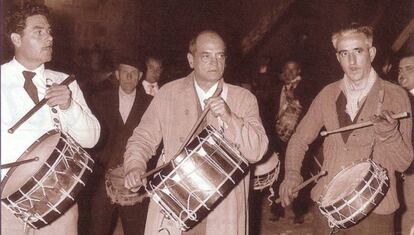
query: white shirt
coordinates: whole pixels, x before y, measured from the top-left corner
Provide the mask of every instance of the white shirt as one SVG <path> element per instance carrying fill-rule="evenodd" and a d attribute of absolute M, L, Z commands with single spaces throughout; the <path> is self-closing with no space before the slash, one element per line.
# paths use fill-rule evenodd
<path fill-rule="evenodd" d="M 136 94 L 136 88 L 132 93 L 128 94 L 123 91 L 121 87 L 119 87 L 119 111 L 122 118 L 124 124 L 125 124 L 127 120 L 131 110 L 134 103 L 135 98 Z"/>
<path fill-rule="evenodd" d="M 29 146 L 50 130 L 55 129 L 50 107 L 46 104 L 41 108 L 12 134 L 8 133 L 8 129 L 11 127 L 35 105 L 24 88 L 24 79 L 22 71 L 27 70 L 16 60 L 14 59 L 9 62 L 1 66 L 1 164 L 14 162 L 27 150 Z M 89 148 L 94 146 L 98 141 L 100 133 L 100 127 L 99 123 L 88 107 L 85 101 L 77 82 L 72 82 L 69 86 L 71 91 L 72 99 L 70 107 L 66 110 L 61 110 L 57 107 L 58 115 L 62 130 L 73 138 L 83 147 Z M 46 69 L 43 65 L 32 71 L 36 73 L 33 82 L 37 88 L 40 101 L 44 97 L 46 92 L 46 78 L 50 79 L 56 83 L 60 83 L 69 76 L 66 74 Z M 8 169 L 1 169 L 1 176 L 2 180 Z"/>
<path fill-rule="evenodd" d="M 149 82 L 145 80 L 144 79 L 142 83 L 145 90 L 146 94 L 153 96 L 157 93 L 159 89 L 158 84 L 157 82 L 153 83 L 149 83 Z"/>
<path fill-rule="evenodd" d="M 204 101 L 213 96 L 218 86 L 218 82 L 215 84 L 206 92 L 199 86 L 195 79 L 194 78 L 194 82 L 196 91 L 202 110 L 204 110 L 205 106 L 205 105 Z M 224 100 L 226 101 L 228 92 L 228 88 L 226 83 L 223 82 L 223 87 L 220 96 Z M 227 125 L 222 121 L 220 117 L 218 117 L 219 123 L 219 125 L 225 128 L 227 128 Z"/>

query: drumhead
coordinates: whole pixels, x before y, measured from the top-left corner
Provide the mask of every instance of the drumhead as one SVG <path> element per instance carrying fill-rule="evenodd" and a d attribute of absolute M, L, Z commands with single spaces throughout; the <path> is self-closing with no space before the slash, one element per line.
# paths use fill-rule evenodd
<path fill-rule="evenodd" d="M 271 172 L 278 166 L 279 162 L 279 160 L 278 153 L 273 152 L 273 154 L 269 157 L 263 161 L 261 161 L 254 165 L 254 176 L 259 176 L 264 175 Z"/>
<path fill-rule="evenodd" d="M 363 180 L 363 179 L 367 174 L 370 168 L 371 164 L 372 163 L 364 161 L 344 169 L 337 174 L 332 180 L 329 184 L 324 193 L 322 197 L 321 204 L 322 207 L 328 206 L 352 193 Z"/>
<path fill-rule="evenodd" d="M 1 196 L 2 199 L 7 197 L 15 192 L 25 184 L 31 177 L 35 175 L 43 165 L 55 149 L 57 144 L 60 139 L 61 134 L 57 130 L 53 130 L 48 132 L 42 136 L 37 140 L 19 157 L 17 161 L 19 161 L 37 157 L 39 157 L 39 161 L 34 161 L 10 168 L 1 184 L 2 195 Z"/>

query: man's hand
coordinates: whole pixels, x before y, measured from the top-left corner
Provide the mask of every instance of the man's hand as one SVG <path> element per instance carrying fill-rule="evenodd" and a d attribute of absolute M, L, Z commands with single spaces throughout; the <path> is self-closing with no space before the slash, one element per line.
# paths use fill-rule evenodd
<path fill-rule="evenodd" d="M 209 98 L 206 103 L 206 108 L 208 104 L 210 106 L 210 110 L 214 117 L 220 117 L 225 123 L 229 123 L 231 119 L 231 115 L 232 115 L 231 111 L 226 102 L 220 97 L 211 97 L 213 98 Z"/>
<path fill-rule="evenodd" d="M 45 97 L 47 100 L 47 104 L 52 107 L 58 105 L 61 110 L 65 110 L 69 108 L 71 104 L 71 92 L 67 85 L 61 85 L 53 84 L 51 87 L 46 90 L 46 94 Z"/>
<path fill-rule="evenodd" d="M 146 183 L 146 179 L 142 179 L 141 176 L 144 172 L 141 170 L 137 168 L 134 169 L 129 172 L 125 174 L 124 186 L 134 192 L 138 191 L 139 187 Z"/>
<path fill-rule="evenodd" d="M 372 124 L 373 122 L 374 131 L 379 138 L 383 140 L 385 140 L 389 138 L 393 133 L 393 132 L 397 130 L 398 125 L 398 121 L 397 120 L 392 118 L 390 112 L 386 110 L 383 110 L 380 115 L 375 115 L 371 118 Z"/>
<path fill-rule="evenodd" d="M 298 196 L 298 192 L 294 193 L 293 192 L 294 190 L 301 182 L 292 178 L 286 177 L 283 181 L 280 186 L 279 193 L 280 198 L 282 207 L 286 207 L 290 205 L 293 200 L 294 199 Z"/>

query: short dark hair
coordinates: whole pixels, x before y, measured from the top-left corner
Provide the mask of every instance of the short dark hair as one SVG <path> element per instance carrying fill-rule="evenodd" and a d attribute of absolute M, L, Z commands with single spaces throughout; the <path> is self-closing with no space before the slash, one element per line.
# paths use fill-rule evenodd
<path fill-rule="evenodd" d="M 138 58 L 131 56 L 124 56 L 120 58 L 119 58 L 116 63 L 118 70 L 118 66 L 121 64 L 132 66 L 136 68 L 141 72 L 143 72 L 145 71 L 145 67 L 143 64 L 142 60 L 139 58 Z"/>
<path fill-rule="evenodd" d="M 401 53 L 400 53 L 398 57 L 399 57 L 399 61 L 400 61 L 405 58 L 412 57 L 414 57 L 414 52 L 412 51 L 405 51 Z"/>
<path fill-rule="evenodd" d="M 38 15 L 42 15 L 46 17 L 49 21 L 49 11 L 47 7 L 45 5 L 41 4 L 29 3 L 27 3 L 22 6 L 18 7 L 14 7 L 10 10 L 6 19 L 6 29 L 9 36 L 13 33 L 17 33 L 21 35 L 26 26 L 26 19 L 31 16 Z"/>

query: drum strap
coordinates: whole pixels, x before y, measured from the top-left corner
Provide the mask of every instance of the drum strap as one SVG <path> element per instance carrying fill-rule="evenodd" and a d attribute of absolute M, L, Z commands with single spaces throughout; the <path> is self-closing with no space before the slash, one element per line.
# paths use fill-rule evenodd
<path fill-rule="evenodd" d="M 378 94 L 378 100 L 377 104 L 376 115 L 379 115 L 381 113 L 382 109 L 382 107 L 384 99 L 384 85 L 382 81 L 381 83 L 381 87 Z M 373 154 L 375 143 L 375 136 L 373 136 L 371 146 L 371 152 L 369 158 L 371 160 L 373 160 Z"/>
<path fill-rule="evenodd" d="M 54 127 L 59 130 L 62 130 L 61 123 L 60 124 L 60 119 L 57 107 L 50 107 L 50 112 Z M 48 88 L 52 86 L 53 82 L 53 80 L 49 78 L 46 78 L 46 87 Z"/>

